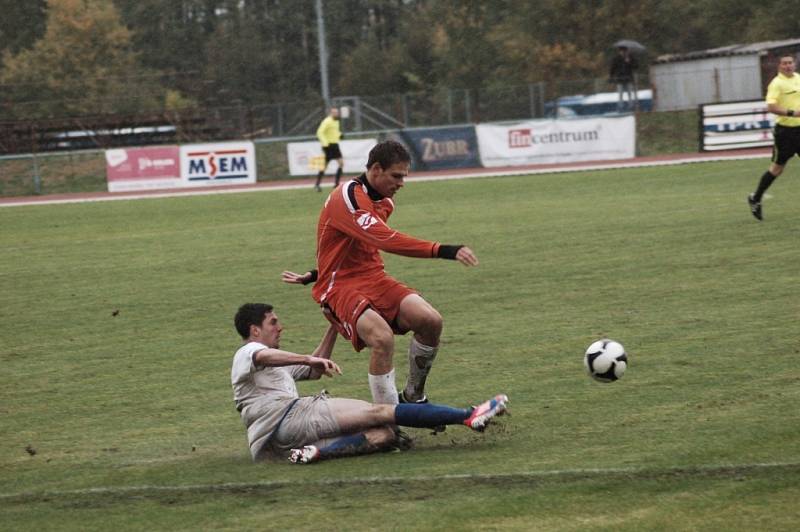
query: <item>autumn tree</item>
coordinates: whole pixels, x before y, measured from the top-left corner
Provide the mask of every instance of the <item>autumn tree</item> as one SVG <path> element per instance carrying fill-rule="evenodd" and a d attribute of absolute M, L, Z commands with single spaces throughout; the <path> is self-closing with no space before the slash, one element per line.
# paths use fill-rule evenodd
<path fill-rule="evenodd" d="M 32 45 L 34 41 L 40 37 L 44 31 L 46 0 L 31 0 L 23 1 L 1 0 L 0 5 L 0 47 L 0 52 L 8 51 L 15 53 Z"/>
<path fill-rule="evenodd" d="M 167 101 L 179 106 L 186 95 L 202 106 L 273 104 L 320 98 L 319 45 L 313 0 L 0 0 L 0 50 L 3 54 L 0 69 L 0 117 L 10 114 L 21 117 L 108 112 L 146 112 L 163 108 Z M 434 91 L 492 88 L 546 82 L 551 86 L 578 79 L 588 87 L 607 76 L 613 42 L 624 37 L 646 44 L 650 57 L 741 43 L 797 37 L 800 28 L 794 18 L 774 15 L 800 6 L 800 0 L 761 0 L 756 3 L 721 0 L 541 0 L 324 0 L 331 94 L 374 96 L 399 92 Z M 646 72 L 646 56 L 639 71 Z"/>
<path fill-rule="evenodd" d="M 16 118 L 102 114 L 107 113 L 144 113 L 162 108 L 166 92 L 159 84 L 158 78 L 142 68 L 131 45 L 131 32 L 121 24 L 117 10 L 111 0 L 48 0 L 45 34 L 30 48 L 15 53 L 5 52 L 3 59 L 4 67 L 0 77 L 4 92 L 16 101 L 11 111 Z"/>

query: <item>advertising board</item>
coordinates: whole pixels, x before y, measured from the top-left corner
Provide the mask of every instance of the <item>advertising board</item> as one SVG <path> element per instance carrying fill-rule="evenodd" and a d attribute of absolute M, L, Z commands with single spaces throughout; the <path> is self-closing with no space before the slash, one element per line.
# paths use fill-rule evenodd
<path fill-rule="evenodd" d="M 108 191 L 113 192 L 131 191 L 166 188 L 176 188 L 181 186 L 179 146 L 155 146 L 151 147 L 112 149 L 105 152 L 106 162 Z"/>
<path fill-rule="evenodd" d="M 701 151 L 712 151 L 772 146 L 773 142 L 772 130 L 775 124 L 775 116 L 767 111 L 766 101 L 762 100 L 750 100 L 745 101 L 700 105 L 700 111 L 699 142 Z"/>
<path fill-rule="evenodd" d="M 252 142 L 223 142 L 216 143 L 176 146 L 161 146 L 134 148 L 111 149 L 105 151 L 108 191 L 118 192 L 238 184 L 251 184 L 256 182 L 256 173 L 255 150 Z"/>
<path fill-rule="evenodd" d="M 180 147 L 181 175 L 184 186 L 207 186 L 256 183 L 256 175 L 255 150 L 253 142 L 231 142 L 185 145 Z"/>
<path fill-rule="evenodd" d="M 512 166 L 534 164 L 573 162 L 631 158 L 635 156 L 635 117 L 630 115 L 615 117 L 603 117 L 583 119 L 535 120 L 506 125 L 492 124 L 480 124 L 476 126 L 481 161 L 484 167 Z"/>
<path fill-rule="evenodd" d="M 287 153 L 290 175 L 294 176 L 311 175 L 316 175 L 324 165 L 325 161 L 320 142 L 316 141 L 307 141 L 303 142 L 293 142 L 287 144 Z M 374 139 L 364 139 L 360 140 L 344 140 L 339 143 L 344 162 L 343 171 L 348 174 L 359 174 L 365 171 L 366 164 L 369 152 L 378 142 Z M 336 162 L 330 162 L 327 172 L 335 172 Z"/>
<path fill-rule="evenodd" d="M 414 129 L 407 129 L 401 130 L 392 135 L 397 140 L 404 144 L 408 149 L 412 157 L 412 169 L 418 171 L 463 168 L 474 168 L 480 166 L 480 159 L 477 138 L 474 125 L 453 127 Z"/>

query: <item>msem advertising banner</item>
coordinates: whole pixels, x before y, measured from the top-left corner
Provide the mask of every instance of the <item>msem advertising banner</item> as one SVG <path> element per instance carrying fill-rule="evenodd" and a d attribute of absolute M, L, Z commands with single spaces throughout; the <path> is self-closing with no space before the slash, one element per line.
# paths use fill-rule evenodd
<path fill-rule="evenodd" d="M 482 164 L 486 167 L 496 167 L 534 164 L 588 161 L 631 158 L 635 156 L 635 117 L 629 116 L 580 119 L 540 120 L 523 122 L 510 125 L 477 124 L 476 129 Z"/>
<path fill-rule="evenodd" d="M 412 169 L 417 170 L 437 170 L 459 168 L 474 168 L 480 166 L 477 137 L 473 126 L 453 127 L 422 129 L 404 129 L 392 135 L 409 149 L 412 157 Z"/>
<path fill-rule="evenodd" d="M 106 150 L 108 191 L 117 192 L 207 186 L 256 183 L 255 149 L 252 142 L 231 142 L 223 143 L 177 146 L 163 146 L 139 148 L 116 149 Z"/>
<path fill-rule="evenodd" d="M 325 166 L 325 159 L 321 145 L 318 141 L 308 141 L 306 142 L 295 142 L 287 144 L 287 155 L 289 163 L 290 175 L 296 176 L 305 175 L 315 175 Z M 359 174 L 365 172 L 369 152 L 377 143 L 375 139 L 365 139 L 363 140 L 344 140 L 339 143 L 344 162 L 343 172 L 350 174 Z M 334 172 L 338 164 L 334 161 L 330 161 L 327 170 L 329 174 Z"/>
<path fill-rule="evenodd" d="M 226 142 L 180 146 L 181 174 L 183 185 L 190 187 L 241 184 L 250 184 L 256 182 L 255 148 L 253 142 Z"/>
<path fill-rule="evenodd" d="M 180 155 L 178 146 L 156 146 L 142 148 L 112 149 L 105 152 L 107 164 L 107 175 L 108 191 L 113 192 L 133 191 L 182 187 L 180 172 Z"/>
<path fill-rule="evenodd" d="M 764 100 L 743 101 L 715 104 L 705 104 L 700 106 L 700 114 L 701 118 L 699 135 L 701 151 L 711 151 L 772 146 L 773 140 L 772 129 L 775 123 L 775 117 L 767 111 L 767 106 Z"/>

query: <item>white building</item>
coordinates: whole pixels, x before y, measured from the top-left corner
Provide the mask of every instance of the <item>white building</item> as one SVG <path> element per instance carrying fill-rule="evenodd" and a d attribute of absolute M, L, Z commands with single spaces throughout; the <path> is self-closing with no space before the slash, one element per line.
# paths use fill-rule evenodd
<path fill-rule="evenodd" d="M 682 54 L 670 54 L 659 56 L 650 67 L 649 74 L 651 83 L 655 93 L 655 111 L 695 109 L 702 104 L 759 99 L 764 97 L 766 86 L 776 74 L 779 57 L 787 53 L 800 57 L 800 38 L 781 41 L 769 41 L 744 45 L 740 44 Z"/>

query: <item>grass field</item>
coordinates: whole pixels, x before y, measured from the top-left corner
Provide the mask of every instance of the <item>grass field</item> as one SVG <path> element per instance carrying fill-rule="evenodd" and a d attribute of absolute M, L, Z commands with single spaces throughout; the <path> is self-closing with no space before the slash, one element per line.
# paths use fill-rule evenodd
<path fill-rule="evenodd" d="M 481 436 L 455 426 L 436 436 L 417 430 L 415 450 L 300 466 L 250 463 L 243 428 L 231 400 L 229 365 L 238 343 L 231 316 L 242 301 L 271 301 L 284 324 L 283 348 L 308 353 L 325 327 L 307 288 L 280 284 L 280 271 L 312 266 L 316 217 L 324 197 L 307 190 L 0 209 L 0 376 L 0 528 L 11 530 L 233 530 L 237 529 L 364 530 L 795 530 L 800 519 L 800 374 L 798 362 L 800 188 L 791 168 L 775 184 L 761 224 L 749 215 L 744 198 L 764 168 L 765 160 L 610 171 L 411 184 L 397 196 L 392 226 L 420 237 L 471 245 L 482 261 L 472 270 L 454 263 L 386 256 L 388 271 L 421 291 L 445 317 L 443 344 L 427 389 L 433 400 L 458 405 L 476 402 L 502 390 L 510 396 L 511 415 Z M 605 335 L 623 342 L 629 354 L 629 372 L 615 384 L 597 384 L 584 374 L 581 355 L 590 342 Z M 301 383 L 301 394 L 326 388 L 334 395 L 367 398 L 366 353 L 356 354 L 342 341 L 334 354 L 346 372 L 339 379 Z M 400 356 L 398 382 L 407 370 Z"/>

